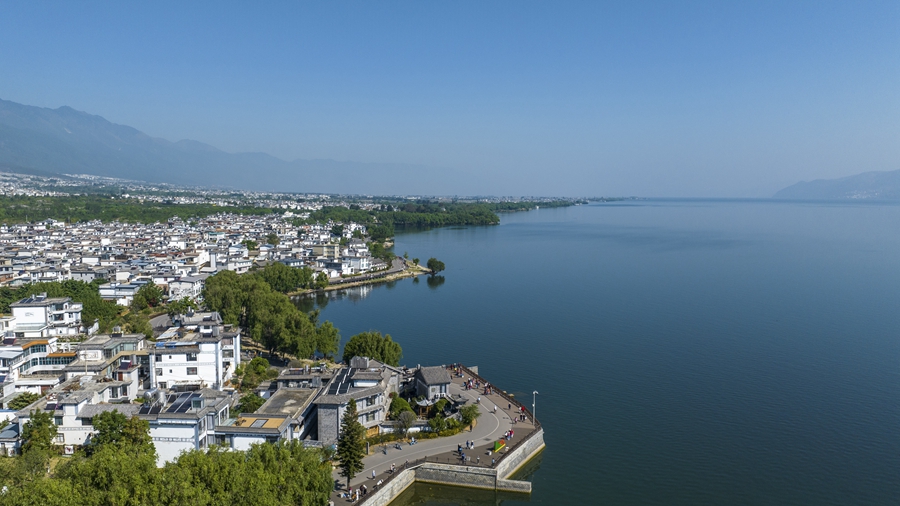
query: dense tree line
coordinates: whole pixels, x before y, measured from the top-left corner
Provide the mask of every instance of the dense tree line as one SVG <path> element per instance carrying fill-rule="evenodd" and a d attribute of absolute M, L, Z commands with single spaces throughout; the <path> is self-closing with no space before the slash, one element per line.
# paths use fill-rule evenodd
<path fill-rule="evenodd" d="M 209 450 L 188 452 L 161 468 L 156 468 L 156 452 L 149 435 L 149 423 L 136 417 L 129 419 L 114 410 L 94 417 L 96 433 L 88 446 L 73 457 L 60 461 L 55 467 L 48 465 L 54 453 L 50 442 L 57 432 L 49 413 L 40 419 L 40 430 L 28 436 L 32 440 L 40 438 L 40 444 L 33 444 L 23 449 L 23 456 L 13 459 L 0 459 L 0 479 L 4 492 L 0 496 L 0 505 L 26 505 L 45 506 L 68 505 L 198 505 L 205 506 L 242 504 L 267 505 L 325 505 L 332 487 L 331 468 L 320 451 L 303 448 L 298 442 L 255 445 L 245 452 L 213 447 Z"/>
<path fill-rule="evenodd" d="M 373 241 L 381 241 L 394 235 L 394 227 L 428 228 L 459 225 L 487 225 L 500 223 L 496 212 L 522 211 L 533 209 L 538 206 L 545 207 L 559 207 L 573 205 L 574 202 L 565 200 L 542 202 L 533 202 L 527 201 L 515 202 L 478 203 L 441 202 L 421 200 L 412 202 L 399 202 L 391 204 L 383 204 L 372 210 L 363 210 L 356 206 L 345 207 L 337 206 L 327 206 L 311 213 L 305 223 L 324 223 L 330 220 L 343 223 L 352 222 L 367 224 L 368 232 Z"/>
<path fill-rule="evenodd" d="M 31 196 L 0 196 L 0 223 L 15 223 L 40 221 L 48 219 L 55 219 L 71 223 L 82 221 L 100 220 L 104 222 L 118 221 L 134 223 L 147 223 L 164 222 L 176 216 L 184 220 L 191 218 L 204 217 L 225 211 L 231 213 L 249 215 L 260 215 L 273 213 L 273 209 L 250 206 L 223 207 L 211 204 L 182 204 L 153 202 L 99 195 L 81 196 L 37 197 Z"/>
<path fill-rule="evenodd" d="M 397 342 L 393 341 L 389 334 L 382 336 L 381 332 L 373 331 L 358 334 L 351 337 L 344 347 L 343 354 L 343 361 L 349 363 L 350 359 L 356 356 L 371 358 L 392 366 L 398 366 L 400 358 L 402 358 L 402 348 Z"/>
<path fill-rule="evenodd" d="M 250 274 L 258 277 L 270 285 L 270 287 L 279 292 L 287 294 L 302 288 L 317 288 L 315 273 L 308 267 L 293 268 L 279 262 L 275 262 L 255 271 Z"/>
<path fill-rule="evenodd" d="M 249 336 L 272 353 L 278 352 L 300 357 L 309 357 L 316 351 L 326 356 L 337 354 L 340 336 L 337 329 L 329 322 L 318 324 L 317 313 L 312 315 L 300 311 L 285 294 L 275 289 L 265 281 L 264 271 L 278 264 L 274 264 L 261 271 L 241 276 L 231 271 L 222 271 L 207 279 L 203 292 L 204 301 L 210 310 L 218 311 L 226 323 L 238 325 L 248 330 Z"/>

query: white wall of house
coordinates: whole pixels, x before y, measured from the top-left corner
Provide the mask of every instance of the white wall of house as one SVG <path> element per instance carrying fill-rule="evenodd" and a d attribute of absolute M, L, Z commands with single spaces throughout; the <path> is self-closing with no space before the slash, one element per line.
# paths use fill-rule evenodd
<path fill-rule="evenodd" d="M 200 441 L 206 437 L 206 431 L 199 431 L 199 419 L 165 419 L 161 417 L 155 421 L 151 421 L 150 430 L 150 435 L 155 445 L 158 457 L 157 465 L 161 467 L 167 462 L 175 461 L 182 452 L 200 449 Z"/>

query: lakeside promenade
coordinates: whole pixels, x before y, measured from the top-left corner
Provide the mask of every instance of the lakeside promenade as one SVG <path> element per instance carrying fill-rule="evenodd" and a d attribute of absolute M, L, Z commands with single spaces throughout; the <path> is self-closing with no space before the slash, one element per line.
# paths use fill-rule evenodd
<path fill-rule="evenodd" d="M 453 436 L 431 439 L 420 439 L 414 446 L 401 442 L 401 449 L 396 449 L 393 442 L 386 443 L 387 453 L 382 452 L 385 445 L 375 445 L 370 448 L 370 454 L 363 459 L 364 470 L 349 483 L 354 491 L 365 485 L 368 490 L 368 496 L 360 498 L 359 503 L 366 504 L 368 497 L 378 490 L 377 483 L 382 480 L 382 489 L 405 468 L 419 466 L 427 462 L 468 469 L 490 470 L 497 467 L 506 453 L 510 452 L 540 429 L 540 424 L 535 422 L 526 407 L 527 422 L 518 421 L 520 411 L 519 404 L 494 387 L 492 393 L 484 394 L 484 380 L 475 375 L 482 383 L 482 388 L 466 390 L 464 384 L 466 380 L 473 378 L 474 372 L 462 367 L 462 378 L 451 372 L 452 381 L 448 393 L 455 398 L 459 396 L 468 399 L 467 404 L 478 404 L 481 415 L 472 429 L 463 431 Z M 334 504 L 355 502 L 344 496 L 347 490 L 346 478 L 339 475 L 339 470 L 334 470 L 332 476 L 336 485 L 331 497 Z M 510 429 L 515 434 L 501 453 L 493 453 L 494 443 L 503 438 Z M 464 463 L 458 451 L 460 445 L 467 458 Z M 474 443 L 474 449 L 465 450 L 467 440 Z M 392 463 L 395 471 L 391 473 Z"/>

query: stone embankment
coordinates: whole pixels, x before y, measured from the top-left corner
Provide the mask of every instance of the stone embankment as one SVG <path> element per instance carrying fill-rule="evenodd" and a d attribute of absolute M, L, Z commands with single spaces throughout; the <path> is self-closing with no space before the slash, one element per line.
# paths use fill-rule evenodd
<path fill-rule="evenodd" d="M 386 506 L 415 482 L 430 483 L 481 489 L 502 492 L 531 493 L 531 482 L 509 479 L 529 461 L 541 452 L 545 445 L 541 423 L 534 419 L 530 410 L 511 396 L 495 388 L 490 395 L 485 395 L 485 401 L 490 400 L 497 404 L 500 399 L 513 406 L 516 413 L 524 412 L 533 423 L 532 428 L 522 439 L 513 442 L 492 464 L 486 461 L 480 465 L 455 461 L 445 455 L 431 456 L 407 462 L 399 467 L 396 472 L 388 476 L 376 490 L 372 490 L 357 503 L 364 506 Z M 479 381 L 483 384 L 488 383 L 470 368 L 460 367 L 461 373 Z M 525 423 L 517 426 L 524 430 Z M 339 504 L 347 499 L 339 500 Z"/>

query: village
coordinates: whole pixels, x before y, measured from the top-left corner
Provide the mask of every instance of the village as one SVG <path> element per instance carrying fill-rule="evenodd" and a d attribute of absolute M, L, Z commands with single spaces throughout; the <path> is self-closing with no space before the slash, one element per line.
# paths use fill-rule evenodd
<path fill-rule="evenodd" d="M 96 333 L 82 341 L 65 341 L 64 334 L 29 337 L 7 336 L 0 351 L 0 372 L 4 379 L 4 406 L 24 393 L 39 397 L 25 407 L 1 410 L 0 453 L 13 457 L 21 452 L 26 424 L 42 416 L 52 420 L 55 433 L 53 443 L 64 457 L 92 443 L 95 416 L 111 412 L 146 420 L 159 467 L 174 461 L 185 452 L 216 447 L 243 451 L 255 444 L 297 441 L 308 447 L 333 448 L 341 435 L 341 424 L 351 403 L 368 441 L 385 441 L 379 448 L 367 449 L 364 471 L 348 483 L 335 470 L 332 501 L 365 499 L 372 489 L 374 505 L 390 499 L 415 480 L 521 492 L 530 492 L 530 484 L 506 479 L 543 447 L 542 431 L 531 410 L 478 375 L 477 368 L 458 364 L 408 368 L 357 356 L 342 364 L 317 363 L 299 367 L 270 368 L 272 379 L 260 382 L 253 392 L 265 401 L 251 413 L 241 411 L 240 395 L 231 380 L 250 357 L 243 349 L 240 329 L 224 324 L 217 312 L 190 311 L 167 321 L 167 328 L 152 340 L 140 334 Z M 52 317 L 60 314 L 69 325 L 79 321 L 80 305 L 66 298 L 50 298 L 40 293 L 12 305 L 15 316 L 38 313 Z M 396 404 L 405 407 L 413 416 L 391 416 Z M 512 449 L 527 441 L 511 459 Z"/>

